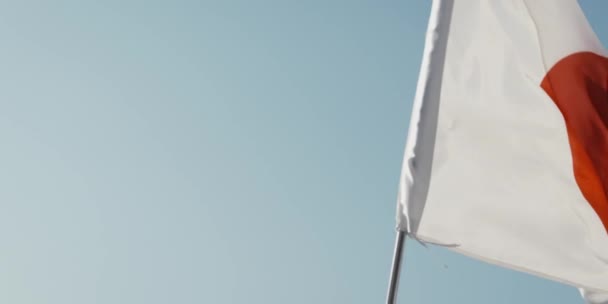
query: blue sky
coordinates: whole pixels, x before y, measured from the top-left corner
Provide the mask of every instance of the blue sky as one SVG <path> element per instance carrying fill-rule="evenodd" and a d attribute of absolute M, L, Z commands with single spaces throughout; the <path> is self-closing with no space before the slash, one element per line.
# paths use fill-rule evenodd
<path fill-rule="evenodd" d="M 0 64 L 0 137 L 3 142 L 0 152 L 0 303 L 175 303 L 330 304 L 383 303 L 393 246 L 396 191 L 410 109 L 418 73 L 430 1 L 280 1 L 276 0 L 190 1 L 111 0 L 107 1 L 21 1 L 0 2 Z M 402 303 L 583 303 L 573 288 L 478 262 L 438 248 L 425 248 L 409 242 L 401 290 Z M 607 2 L 586 0 L 581 2 L 599 36 L 608 43 Z"/>

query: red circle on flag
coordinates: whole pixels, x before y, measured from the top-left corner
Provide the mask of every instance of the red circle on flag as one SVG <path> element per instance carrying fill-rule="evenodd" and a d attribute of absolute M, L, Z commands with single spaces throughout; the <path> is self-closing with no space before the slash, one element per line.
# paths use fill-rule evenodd
<path fill-rule="evenodd" d="M 573 168 L 576 181 L 585 198 L 599 216 L 608 233 L 608 58 L 589 52 L 582 52 L 570 55 L 564 58 L 551 68 L 543 80 L 541 86 L 555 103 L 561 112 L 565 120 L 573 161 Z"/>

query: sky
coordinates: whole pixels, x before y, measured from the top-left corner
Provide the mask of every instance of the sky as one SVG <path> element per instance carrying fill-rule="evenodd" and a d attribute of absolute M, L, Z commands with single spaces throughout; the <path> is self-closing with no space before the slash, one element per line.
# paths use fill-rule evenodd
<path fill-rule="evenodd" d="M 229 1 L 81 0 L 35 1 L 0 1 L 0 140 L 0 303 L 170 303 L 333 304 L 384 303 L 393 247 L 397 185 L 409 118 L 421 57 L 430 1 L 387 0 L 325 1 L 233 0 Z M 400 291 L 400 303 L 522 303 L 583 303 L 575 288 L 479 262 L 442 249 L 408 242 Z M 604 45 L 608 45 L 607 1 L 582 0 L 581 4 Z"/>

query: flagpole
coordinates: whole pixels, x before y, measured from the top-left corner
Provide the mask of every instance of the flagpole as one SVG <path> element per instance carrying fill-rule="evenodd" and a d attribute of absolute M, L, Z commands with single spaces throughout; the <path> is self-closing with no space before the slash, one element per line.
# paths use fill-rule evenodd
<path fill-rule="evenodd" d="M 397 304 L 397 294 L 401 270 L 402 261 L 404 248 L 405 248 L 406 232 L 402 231 L 398 231 L 395 240 L 395 245 L 393 257 L 392 266 L 391 272 L 389 280 L 389 287 L 387 295 L 387 304 Z"/>
<path fill-rule="evenodd" d="M 434 144 L 440 92 L 444 65 L 447 48 L 447 41 L 453 8 L 455 0 L 433 0 L 426 35 L 421 67 L 410 122 L 410 128 L 404 156 L 404 167 L 400 184 L 400 192 L 412 191 L 413 184 L 417 184 L 416 195 L 408 196 L 406 200 L 415 199 L 418 206 L 412 209 L 410 202 L 399 201 L 408 220 L 404 223 L 399 221 L 397 226 L 406 227 L 407 231 L 398 230 L 396 235 L 394 253 L 387 297 L 387 304 L 396 304 L 401 266 L 403 262 L 403 252 L 408 231 L 416 231 L 423 208 L 419 207 L 426 201 L 426 190 L 422 188 L 429 185 L 432 153 L 426 153 L 431 150 Z M 412 179 L 415 174 L 417 182 L 413 183 Z"/>

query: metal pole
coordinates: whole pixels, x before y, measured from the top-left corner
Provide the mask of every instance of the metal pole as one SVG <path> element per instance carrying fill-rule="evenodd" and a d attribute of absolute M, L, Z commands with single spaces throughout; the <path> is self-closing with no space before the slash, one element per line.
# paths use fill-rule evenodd
<path fill-rule="evenodd" d="M 400 271 L 402 263 L 403 251 L 405 247 L 406 232 L 402 231 L 398 231 L 396 236 L 394 252 L 391 272 L 389 282 L 389 286 L 387 296 L 387 304 L 397 304 L 397 294 L 399 282 L 400 275 Z"/>
<path fill-rule="evenodd" d="M 410 127 L 410 132 L 416 132 L 413 137 L 409 137 L 406 146 L 406 155 L 416 156 L 417 170 L 417 180 L 420 178 L 421 184 L 428 183 L 430 171 L 430 158 L 420 158 L 420 155 L 428 155 L 420 151 L 421 147 L 432 150 L 435 141 L 434 134 L 436 127 L 439 97 L 446 53 L 448 36 L 454 4 L 456 0 L 433 0 L 427 31 L 420 75 L 410 122 L 416 127 Z M 400 273 L 407 232 L 398 231 L 396 236 L 394 253 L 387 297 L 387 304 L 396 304 Z M 424 204 L 426 197 L 416 197 L 415 205 Z M 408 215 L 419 219 L 422 213 L 418 210 L 413 214 Z M 411 183 L 408 187 L 408 191 L 412 190 Z M 427 171 L 426 176 L 419 173 Z M 409 207 L 412 202 L 405 202 Z"/>

